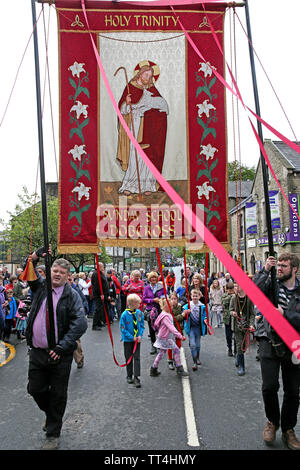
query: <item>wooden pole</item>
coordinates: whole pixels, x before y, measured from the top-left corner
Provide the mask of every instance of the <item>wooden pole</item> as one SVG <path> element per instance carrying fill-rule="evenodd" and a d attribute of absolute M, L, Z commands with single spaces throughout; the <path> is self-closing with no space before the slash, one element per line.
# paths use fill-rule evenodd
<path fill-rule="evenodd" d="M 274 248 L 272 226 L 270 204 L 269 196 L 268 179 L 268 171 L 266 163 L 262 152 L 260 152 L 260 158 L 262 170 L 263 184 L 265 203 L 266 221 L 268 237 L 269 256 L 274 256 Z M 251 68 L 256 113 L 259 117 L 261 116 L 257 82 L 253 49 L 253 42 L 250 21 L 250 16 L 249 11 L 248 0 L 245 0 L 245 7 L 247 27 L 247 31 L 249 39 L 249 49 Z M 273 303 L 277 308 L 278 300 L 275 294 L 277 292 L 276 287 L 276 272 L 275 267 L 272 267 L 271 272 L 271 281 L 273 297 Z M 257 119 L 258 136 L 263 144 L 263 137 L 262 126 L 261 122 Z"/>
<path fill-rule="evenodd" d="M 39 59 L 38 42 L 36 22 L 36 17 L 35 0 L 31 0 L 32 10 L 32 15 L 34 30 L 34 46 L 35 66 L 36 88 L 37 117 L 38 127 L 39 151 L 40 174 L 41 192 L 41 200 L 42 212 L 43 226 L 44 246 L 46 250 L 45 266 L 46 270 L 47 301 L 47 305 L 49 314 L 49 323 L 50 327 L 49 340 L 49 349 L 53 349 L 56 345 L 55 336 L 54 318 L 53 307 L 52 292 L 50 256 L 48 252 L 49 246 L 48 232 L 47 209 L 45 181 L 44 155 L 43 136 L 42 117 L 41 94 L 40 80 Z"/>

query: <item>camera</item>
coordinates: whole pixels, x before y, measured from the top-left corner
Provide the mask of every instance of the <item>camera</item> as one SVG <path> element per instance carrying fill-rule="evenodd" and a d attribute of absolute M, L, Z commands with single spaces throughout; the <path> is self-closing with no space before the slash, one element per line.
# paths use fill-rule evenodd
<path fill-rule="evenodd" d="M 26 300 L 22 300 L 23 306 L 18 308 L 18 312 L 24 316 L 27 316 L 30 311 L 31 307 L 31 299 L 29 298 L 24 299 Z"/>

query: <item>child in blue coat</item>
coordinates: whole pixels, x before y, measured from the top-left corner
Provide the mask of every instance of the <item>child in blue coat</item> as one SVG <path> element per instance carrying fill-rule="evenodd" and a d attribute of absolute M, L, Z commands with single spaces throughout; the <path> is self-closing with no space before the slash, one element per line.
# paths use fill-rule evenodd
<path fill-rule="evenodd" d="M 183 306 L 183 309 L 187 311 L 188 317 L 184 322 L 184 328 L 189 338 L 190 347 L 193 361 L 193 365 L 192 368 L 194 371 L 198 369 L 198 365 L 202 365 L 199 359 L 200 352 L 200 348 L 201 336 L 205 336 L 207 332 L 207 318 L 206 309 L 204 305 L 200 302 L 201 292 L 196 289 L 192 289 L 191 296 L 190 309 L 187 304 Z"/>
<path fill-rule="evenodd" d="M 139 308 L 141 300 L 137 294 L 129 294 L 127 298 L 127 307 L 121 316 L 120 321 L 121 339 L 124 343 L 124 352 L 126 363 L 127 363 L 132 355 L 132 360 L 126 365 L 127 373 L 127 383 L 132 384 L 133 382 L 137 389 L 141 387 L 139 376 L 140 376 L 140 346 L 144 330 L 144 317 L 143 313 Z M 136 348 L 134 354 L 133 353 L 135 345 L 136 343 Z M 131 378 L 134 372 L 134 379 Z"/>
<path fill-rule="evenodd" d="M 10 336 L 12 330 L 14 326 L 17 310 L 17 303 L 14 297 L 13 296 L 13 289 L 7 289 L 6 292 L 7 296 L 7 300 L 3 305 L 5 308 L 5 321 L 4 332 L 3 337 L 4 335 L 4 340 L 9 341 Z"/>

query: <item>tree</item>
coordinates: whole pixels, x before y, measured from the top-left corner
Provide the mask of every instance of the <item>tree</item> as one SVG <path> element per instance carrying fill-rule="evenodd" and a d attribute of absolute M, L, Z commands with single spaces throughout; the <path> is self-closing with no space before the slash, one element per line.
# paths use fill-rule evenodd
<path fill-rule="evenodd" d="M 205 266 L 205 253 L 201 253 L 191 252 L 186 251 L 186 263 L 189 264 L 197 264 L 200 266 Z M 183 247 L 178 247 L 176 248 L 171 248 L 171 252 L 173 257 L 176 258 L 183 258 L 184 256 L 183 251 Z"/>
<path fill-rule="evenodd" d="M 22 194 L 18 194 L 18 202 L 13 212 L 8 212 L 10 218 L 8 223 L 1 223 L 5 226 L 3 236 L 7 245 L 7 248 L 11 250 L 13 262 L 22 263 L 28 255 L 30 250 L 31 238 L 32 236 L 32 251 L 44 245 L 41 202 L 36 194 L 29 194 L 28 190 L 24 185 Z M 58 257 L 64 257 L 72 264 L 76 272 L 79 272 L 82 265 L 86 264 L 94 264 L 94 255 L 81 253 L 79 254 L 59 254 L 57 249 L 58 211 L 58 199 L 50 196 L 47 201 L 48 237 L 52 252 L 51 263 Z M 105 263 L 111 262 L 111 258 L 102 247 L 101 261 Z"/>
<path fill-rule="evenodd" d="M 10 218 L 8 223 L 4 224 L 5 229 L 3 235 L 8 246 L 12 253 L 13 261 L 17 262 L 21 262 L 28 256 L 31 244 L 33 250 L 44 245 L 41 204 L 36 194 L 29 194 L 28 190 L 24 185 L 22 194 L 18 194 L 18 201 L 13 212 L 8 212 Z M 58 205 L 57 198 L 50 198 L 47 202 L 47 213 L 49 230 L 48 231 L 49 242 L 52 250 L 52 261 L 58 256 L 57 251 L 57 223 Z"/>
<path fill-rule="evenodd" d="M 245 165 L 240 165 L 239 162 L 228 162 L 228 180 L 231 181 L 238 181 L 241 179 L 243 181 L 251 180 L 252 182 L 254 179 L 256 170 L 255 167 L 249 167 Z"/>

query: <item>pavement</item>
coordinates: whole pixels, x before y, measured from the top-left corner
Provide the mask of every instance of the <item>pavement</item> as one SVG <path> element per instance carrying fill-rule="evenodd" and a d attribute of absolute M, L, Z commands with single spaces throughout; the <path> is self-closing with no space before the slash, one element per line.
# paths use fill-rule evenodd
<path fill-rule="evenodd" d="M 224 328 L 216 328 L 213 335 L 202 338 L 200 358 L 203 364 L 196 372 L 192 371 L 192 363 L 188 340 L 183 343 L 183 352 L 187 369 L 190 375 L 188 379 L 180 379 L 174 371 L 169 371 L 166 356 L 159 365 L 160 377 L 150 377 L 149 372 L 154 359 L 150 352 L 150 341 L 146 327 L 141 349 L 141 389 L 127 384 L 124 363 L 123 345 L 120 341 L 118 320 L 112 324 L 113 348 L 106 327 L 99 331 L 92 330 L 92 320 L 88 319 L 89 328 L 81 340 L 85 356 L 84 368 L 78 369 L 73 361 L 69 384 L 68 399 L 60 443 L 60 450 L 145 451 L 198 452 L 202 450 L 224 451 L 269 450 L 279 451 L 285 450 L 279 430 L 277 440 L 271 448 L 264 445 L 261 433 L 266 422 L 261 392 L 260 364 L 256 359 L 257 344 L 250 344 L 250 350 L 245 354 L 246 374 L 238 377 L 233 357 L 227 356 Z M 12 343 L 15 348 L 16 355 L 0 369 L 0 450 L 39 450 L 43 442 L 44 434 L 41 430 L 44 416 L 26 391 L 28 362 L 26 342 L 19 342 L 12 336 Z M 182 381 L 187 381 L 191 394 L 191 406 L 188 413 L 194 413 L 198 446 L 188 445 L 187 412 Z M 295 430 L 300 437 L 299 422 Z M 16 439 L 16 429 L 22 430 Z M 114 363 L 113 350 L 118 364 Z"/>

